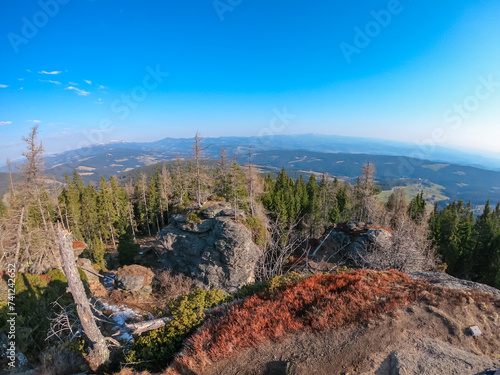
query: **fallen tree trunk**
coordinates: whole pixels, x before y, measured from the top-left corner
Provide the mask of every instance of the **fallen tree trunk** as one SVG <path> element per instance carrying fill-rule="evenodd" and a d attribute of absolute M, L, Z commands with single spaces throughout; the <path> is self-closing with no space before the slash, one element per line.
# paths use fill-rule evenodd
<path fill-rule="evenodd" d="M 91 352 L 87 357 L 90 367 L 94 371 L 108 360 L 110 354 L 105 339 L 97 326 L 94 316 L 76 265 L 76 261 L 72 245 L 73 243 L 70 232 L 66 231 L 59 227 L 57 233 L 57 241 L 63 264 L 65 274 L 68 281 L 68 288 L 72 295 L 77 308 L 77 312 L 85 334 L 90 341 L 91 345 Z"/>
<path fill-rule="evenodd" d="M 162 327 L 168 322 L 172 321 L 174 317 L 164 317 L 166 318 L 161 318 L 147 321 L 139 322 L 135 323 L 125 324 L 126 327 L 132 330 L 131 334 L 139 334 L 152 330 L 158 329 Z"/>

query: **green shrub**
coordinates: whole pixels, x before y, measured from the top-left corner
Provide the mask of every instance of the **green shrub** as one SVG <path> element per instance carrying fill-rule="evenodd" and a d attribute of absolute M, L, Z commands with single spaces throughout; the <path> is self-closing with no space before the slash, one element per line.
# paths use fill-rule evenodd
<path fill-rule="evenodd" d="M 104 256 L 106 252 L 106 248 L 104 244 L 100 239 L 96 237 L 91 242 L 89 252 L 90 250 L 91 260 L 98 265 L 99 265 L 100 269 L 105 268 L 106 264 L 105 263 Z"/>
<path fill-rule="evenodd" d="M 132 230 L 130 227 L 127 227 L 125 233 L 120 236 L 117 251 L 118 249 L 118 257 L 120 265 L 128 265 L 132 264 L 135 256 L 139 254 L 140 249 L 140 245 L 135 243 L 134 240 Z"/>
<path fill-rule="evenodd" d="M 258 245 L 266 245 L 268 238 L 268 234 L 264 224 L 260 218 L 256 216 L 252 215 L 248 215 L 248 216 L 244 223 L 252 232 L 253 238 L 254 243 Z"/>
<path fill-rule="evenodd" d="M 284 286 L 292 282 L 297 281 L 305 277 L 296 272 L 290 272 L 284 275 L 276 276 L 270 279 L 250 284 L 247 284 L 240 288 L 240 290 L 231 296 L 231 300 L 238 299 L 243 299 L 254 295 L 260 293 L 264 293 L 271 292 Z"/>
<path fill-rule="evenodd" d="M 228 299 L 221 291 L 217 290 L 206 291 L 198 289 L 186 295 L 181 297 L 167 304 L 167 307 L 163 314 L 165 316 L 172 316 L 173 320 L 169 322 L 162 328 L 144 333 L 136 339 L 132 349 L 126 354 L 126 361 L 130 363 L 137 363 L 136 367 L 140 369 L 145 369 L 157 371 L 165 367 L 170 362 L 181 347 L 186 337 L 192 333 L 195 328 L 201 324 L 205 316 L 204 309 L 214 307 Z"/>
<path fill-rule="evenodd" d="M 279 289 L 288 284 L 302 279 L 305 277 L 296 272 L 290 272 L 283 275 L 276 276 L 272 278 L 267 281 L 269 291 L 274 291 L 275 289 Z"/>
<path fill-rule="evenodd" d="M 201 218 L 199 216 L 197 212 L 193 211 L 189 213 L 186 218 L 189 223 L 197 223 L 201 222 Z"/>

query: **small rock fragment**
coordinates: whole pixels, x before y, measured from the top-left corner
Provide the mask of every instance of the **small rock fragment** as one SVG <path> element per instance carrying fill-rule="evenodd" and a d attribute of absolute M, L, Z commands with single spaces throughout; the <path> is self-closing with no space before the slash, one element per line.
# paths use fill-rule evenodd
<path fill-rule="evenodd" d="M 479 327 L 477 326 L 471 326 L 470 328 L 469 326 L 470 333 L 471 331 L 472 336 L 481 336 L 482 333 Z"/>

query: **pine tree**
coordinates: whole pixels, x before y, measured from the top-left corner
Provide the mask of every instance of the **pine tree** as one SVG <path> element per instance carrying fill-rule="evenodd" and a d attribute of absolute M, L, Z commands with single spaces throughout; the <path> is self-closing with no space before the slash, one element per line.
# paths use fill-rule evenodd
<path fill-rule="evenodd" d="M 472 255 L 472 260 L 471 275 L 473 279 L 490 285 L 496 285 L 499 273 L 500 259 L 500 249 L 498 245 L 497 239 L 500 234 L 500 225 L 495 216 L 495 212 L 491 212 L 490 200 L 486 204 L 482 215 L 478 217 L 475 227 L 476 237 L 476 243 Z"/>
<path fill-rule="evenodd" d="M 159 191 L 159 205 L 161 224 L 163 228 L 165 226 L 164 215 L 169 213 L 170 198 L 172 193 L 172 182 L 170 174 L 168 170 L 164 164 L 162 168 L 161 174 L 159 174 L 157 183 Z"/>
<path fill-rule="evenodd" d="M 419 221 L 423 219 L 425 215 L 426 207 L 426 202 L 423 196 L 423 191 L 422 191 L 410 201 L 408 208 L 408 216 L 414 221 Z"/>
<path fill-rule="evenodd" d="M 127 227 L 124 233 L 119 237 L 118 252 L 118 258 L 121 266 L 126 265 L 132 264 L 135 256 L 139 253 L 140 249 L 140 245 L 136 244 L 134 241 L 131 228 Z"/>
<path fill-rule="evenodd" d="M 81 198 L 81 214 L 82 230 L 85 241 L 92 241 L 97 237 L 102 243 L 102 235 L 100 230 L 99 223 L 98 201 L 97 192 L 94 187 L 90 182 L 87 187 L 83 191 Z"/>
<path fill-rule="evenodd" d="M 147 191 L 147 211 L 149 214 L 148 221 L 156 226 L 158 232 L 160 230 L 159 217 L 159 189 L 157 183 L 158 179 L 154 176 L 149 180 Z M 159 178 L 159 172 L 158 175 Z"/>
<path fill-rule="evenodd" d="M 137 178 L 135 186 L 135 191 L 138 210 L 140 220 L 143 224 L 143 228 L 147 231 L 148 235 L 151 236 L 151 228 L 150 215 L 148 201 L 148 186 L 146 174 L 142 173 L 140 178 L 141 179 Z"/>
<path fill-rule="evenodd" d="M 72 233 L 77 240 L 82 240 L 82 234 L 80 225 L 81 221 L 81 212 L 82 208 L 81 203 L 81 196 L 83 183 L 81 179 L 79 174 L 75 170 L 73 176 L 73 182 L 66 174 L 65 177 L 67 188 L 65 195 L 66 199 L 65 203 L 66 219 L 68 228 Z"/>
<path fill-rule="evenodd" d="M 101 176 L 100 181 L 98 192 L 97 202 L 99 223 L 99 228 L 102 235 L 106 240 L 111 240 L 112 245 L 116 250 L 116 235 L 115 231 L 114 224 L 116 220 L 116 212 L 115 208 L 113 204 L 113 200 L 110 187 L 108 186 L 107 182 L 103 176 Z"/>
<path fill-rule="evenodd" d="M 320 229 L 321 221 L 321 212 L 319 190 L 320 192 L 319 186 L 317 183 L 315 175 L 312 173 L 307 184 L 308 200 L 308 210 L 307 208 L 309 226 L 310 228 L 310 235 L 313 236 L 318 233 Z"/>

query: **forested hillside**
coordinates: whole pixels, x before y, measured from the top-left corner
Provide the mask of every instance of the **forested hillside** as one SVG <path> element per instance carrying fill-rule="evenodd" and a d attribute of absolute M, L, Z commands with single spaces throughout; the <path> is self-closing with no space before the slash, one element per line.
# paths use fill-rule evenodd
<path fill-rule="evenodd" d="M 423 264 L 421 271 L 435 270 L 500 287 L 500 204 L 493 208 L 487 201 L 483 213 L 475 219 L 470 203 L 457 201 L 442 209 L 429 207 L 422 190 L 409 200 L 402 189 L 395 188 L 384 203 L 379 197 L 382 190 L 375 181 L 376 169 L 372 162 L 365 163 L 358 178 L 352 184 L 323 172 L 318 179 L 315 172 L 291 178 L 284 167 L 275 175 L 260 175 L 250 148 L 245 161 L 229 158 L 223 148 L 216 162 L 206 162 L 203 158 L 203 138 L 195 137 L 193 159 L 175 161 L 168 169 L 166 165 L 151 167 L 149 172 L 123 179 L 101 177 L 99 183 L 84 183 L 77 170 L 66 176 L 63 186 L 48 184 L 43 172 L 43 148 L 37 138 L 37 126 L 25 140 L 27 161 L 22 167 L 22 181 L 13 183 L 6 201 L 0 200 L 0 246 L 2 267 L 15 263 L 25 286 L 28 280 L 38 280 L 36 274 L 50 275 L 49 280 L 66 280 L 57 270 L 61 265 L 57 243 L 57 225 L 71 233 L 73 238 L 89 245 L 82 255 L 93 263 L 95 270 L 105 271 L 109 268 L 132 264 L 139 254 L 141 240 L 155 241 L 161 230 L 180 217 L 190 231 L 196 232 L 197 224 L 206 220 L 202 213 L 215 202 L 223 202 L 233 210 L 224 213 L 226 219 L 244 226 L 252 232 L 249 236 L 261 253 L 256 274 L 259 284 L 243 287 L 243 296 L 288 273 L 294 265 L 308 259 L 312 244 L 316 245 L 331 232 L 332 227 L 354 222 L 369 223 L 370 227 L 391 233 L 388 241 L 381 246 L 368 249 L 376 263 L 339 261 L 335 268 L 346 266 L 358 268 L 371 264 L 373 269 L 396 268 L 403 271 L 409 263 Z M 167 364 L 191 330 L 203 321 L 198 313 L 188 312 L 191 320 L 187 328 L 176 327 L 171 336 L 165 331 L 158 337 L 156 332 L 142 337 L 128 354 L 129 361 L 141 363 L 154 353 L 169 353 L 160 364 Z M 29 302 L 32 295 L 39 311 L 49 314 L 62 286 L 58 282 L 57 290 L 49 293 L 31 292 L 28 286 L 22 298 Z M 35 334 L 37 339 L 27 347 L 32 351 L 48 350 L 48 344 L 43 338 L 50 324 L 37 325 L 35 318 L 31 317 L 23 323 L 26 330 Z M 173 305 L 185 314 L 184 305 L 192 297 L 192 312 L 202 305 L 207 308 L 226 300 L 222 295 L 199 293 Z M 118 265 L 106 264 L 106 253 L 117 253 Z M 71 299 L 66 295 L 63 306 L 69 306 Z M 6 307 L 0 312 L 6 315 Z"/>

